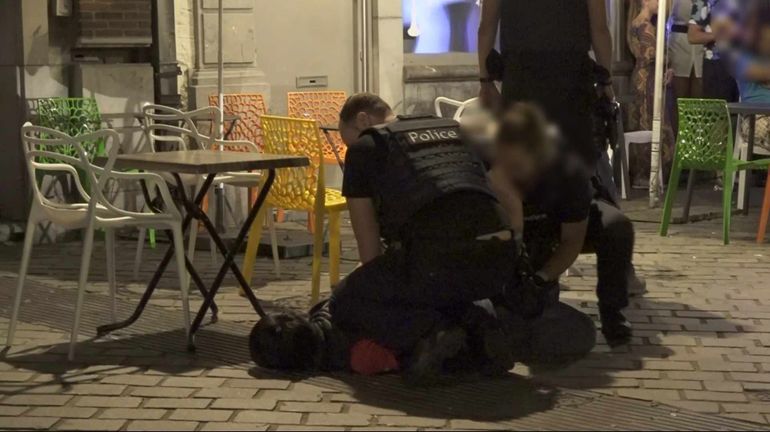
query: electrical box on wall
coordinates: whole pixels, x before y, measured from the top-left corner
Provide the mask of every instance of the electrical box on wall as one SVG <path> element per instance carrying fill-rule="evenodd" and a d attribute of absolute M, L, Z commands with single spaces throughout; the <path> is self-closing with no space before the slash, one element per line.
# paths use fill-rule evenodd
<path fill-rule="evenodd" d="M 55 15 L 61 17 L 67 17 L 72 16 L 73 12 L 73 0 L 53 0 L 55 7 Z"/>
<path fill-rule="evenodd" d="M 298 77 L 296 80 L 296 86 L 298 89 L 305 88 L 324 88 L 328 87 L 328 76 L 311 76 L 309 77 Z"/>

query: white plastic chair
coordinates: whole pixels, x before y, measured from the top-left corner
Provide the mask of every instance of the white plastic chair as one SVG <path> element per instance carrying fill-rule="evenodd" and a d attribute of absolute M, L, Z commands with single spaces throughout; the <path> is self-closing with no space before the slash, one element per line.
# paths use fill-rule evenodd
<path fill-rule="evenodd" d="M 29 175 L 33 185 L 33 198 L 28 221 L 19 276 L 7 341 L 7 345 L 12 346 L 37 224 L 43 220 L 72 229 L 85 229 L 76 304 L 69 351 L 69 359 L 73 360 L 81 319 L 81 315 L 91 258 L 95 230 L 105 230 L 108 280 L 112 301 L 111 314 L 116 319 L 115 229 L 130 226 L 171 231 L 178 269 L 185 329 L 189 332 L 190 318 L 182 227 L 182 217 L 175 205 L 165 181 L 158 174 L 133 172 L 127 173 L 113 171 L 114 162 L 119 150 L 119 136 L 114 130 L 104 130 L 77 137 L 71 137 L 64 133 L 26 123 L 21 129 L 24 152 Z M 162 213 L 128 211 L 115 206 L 105 197 L 104 190 L 111 181 L 143 181 L 157 192 L 165 205 Z M 81 198 L 81 203 L 60 203 L 49 200 L 41 191 L 37 179 L 39 173 L 55 172 L 68 174 L 72 177 Z M 103 140 L 109 148 L 106 166 L 102 168 L 92 164 L 81 143 Z M 77 157 L 56 152 L 57 148 L 76 152 Z M 88 193 L 81 182 L 80 175 L 84 176 L 91 189 Z"/>
<path fill-rule="evenodd" d="M 734 155 L 741 160 L 746 161 L 748 160 L 748 142 L 743 139 L 742 128 L 743 116 L 738 116 L 737 130 L 734 151 Z M 739 182 L 738 187 L 737 208 L 740 210 L 745 210 L 745 198 L 747 191 L 747 170 L 743 170 L 738 173 Z M 770 151 L 764 148 L 755 145 L 753 149 L 753 155 L 770 156 Z"/>
<path fill-rule="evenodd" d="M 442 105 L 448 105 L 456 108 L 455 112 L 452 117 L 455 121 L 459 121 L 466 111 L 474 107 L 479 105 L 479 98 L 477 97 L 464 101 L 460 101 L 444 97 L 437 97 L 434 103 L 435 112 L 438 117 L 444 117 L 442 109 Z"/>
<path fill-rule="evenodd" d="M 166 106 L 148 104 L 143 107 L 144 121 L 143 127 L 152 152 L 160 151 L 160 145 L 166 145 L 164 150 L 221 149 L 228 151 L 236 151 L 261 152 L 255 144 L 247 141 L 231 141 L 219 140 L 202 133 L 196 125 L 196 120 L 205 119 L 211 121 L 213 131 L 219 130 L 220 108 L 212 106 L 186 112 Z M 258 188 L 262 186 L 263 177 L 261 172 L 229 172 L 218 175 L 213 182 L 213 186 L 222 185 L 245 188 Z M 277 237 L 272 219 L 267 217 L 272 246 L 275 273 L 277 277 L 281 277 L 280 263 L 277 245 Z M 191 227 L 188 249 L 188 256 L 191 262 L 194 258 L 199 230 L 199 223 L 196 218 Z M 184 186 L 198 190 L 206 177 L 195 175 L 180 175 Z M 141 231 L 134 266 L 134 278 L 138 277 L 146 231 Z M 216 263 L 218 250 L 212 239 L 210 246 L 212 262 Z M 169 175 L 160 174 L 170 183 L 176 185 L 174 179 Z"/>

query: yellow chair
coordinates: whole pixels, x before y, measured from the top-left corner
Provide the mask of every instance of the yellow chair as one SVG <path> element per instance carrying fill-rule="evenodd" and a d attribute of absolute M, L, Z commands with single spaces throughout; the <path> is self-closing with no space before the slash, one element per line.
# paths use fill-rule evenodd
<path fill-rule="evenodd" d="M 325 215 L 329 214 L 330 262 L 330 281 L 332 285 L 339 283 L 341 244 L 340 239 L 341 213 L 346 210 L 346 202 L 340 191 L 326 188 L 324 181 L 323 145 L 325 141 L 317 121 L 313 120 L 271 116 L 262 116 L 262 124 L 265 153 L 307 156 L 310 160 L 310 167 L 278 169 L 276 178 L 266 202 L 253 224 L 250 231 L 246 253 L 242 267 L 245 279 L 251 281 L 265 216 L 273 214 L 269 210 L 275 207 L 289 210 L 306 211 L 314 213 L 316 228 L 314 234 L 312 273 L 312 303 L 318 302 L 320 294 L 320 277 L 324 235 L 323 224 Z"/>

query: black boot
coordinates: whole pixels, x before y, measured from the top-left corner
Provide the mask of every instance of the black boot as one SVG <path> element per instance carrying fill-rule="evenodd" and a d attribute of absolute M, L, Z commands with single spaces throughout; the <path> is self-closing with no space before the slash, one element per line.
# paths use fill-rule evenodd
<path fill-rule="evenodd" d="M 612 347 L 628 344 L 632 336 L 632 328 L 630 323 L 619 310 L 609 309 L 604 309 L 600 308 L 600 315 L 602 326 L 601 330 L 609 346 Z"/>
<path fill-rule="evenodd" d="M 456 356 L 466 345 L 467 333 L 461 327 L 452 327 L 438 330 L 419 342 L 412 356 L 411 362 L 404 376 L 409 384 L 417 386 L 426 386 L 440 384 L 445 361 Z"/>

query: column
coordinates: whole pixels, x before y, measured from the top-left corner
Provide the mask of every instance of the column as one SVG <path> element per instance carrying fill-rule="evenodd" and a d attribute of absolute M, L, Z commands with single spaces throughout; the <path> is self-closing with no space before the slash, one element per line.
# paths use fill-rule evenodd
<path fill-rule="evenodd" d="M 263 93 L 269 102 L 270 87 L 263 72 L 258 65 L 256 51 L 256 39 L 258 35 L 256 27 L 257 0 L 222 0 L 224 4 L 223 44 L 224 50 L 224 85 L 225 93 Z M 218 35 L 218 14 L 219 0 L 194 0 L 195 34 L 195 68 L 190 79 L 189 104 L 190 108 L 209 106 L 208 97 L 217 93 Z M 276 35 L 261 35 L 261 37 L 276 37 Z"/>

